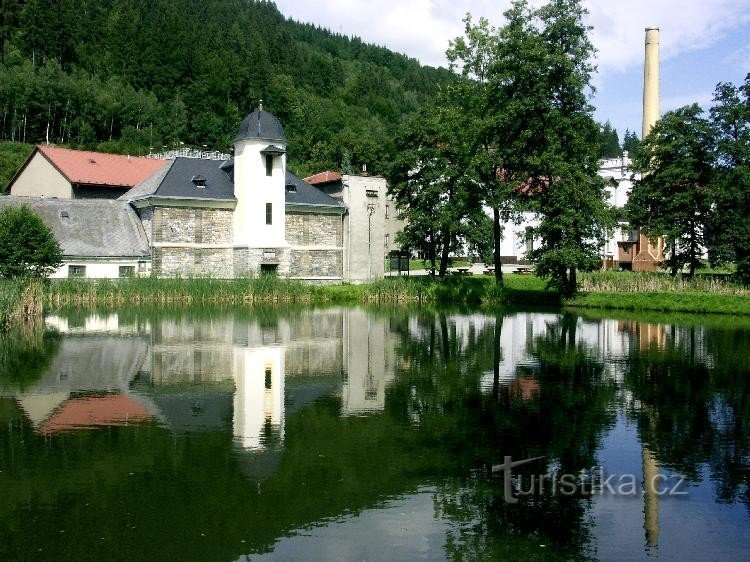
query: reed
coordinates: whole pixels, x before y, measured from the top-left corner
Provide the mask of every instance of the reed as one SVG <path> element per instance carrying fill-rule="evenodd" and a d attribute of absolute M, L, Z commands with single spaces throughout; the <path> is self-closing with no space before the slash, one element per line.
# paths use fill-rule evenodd
<path fill-rule="evenodd" d="M 692 293 L 709 293 L 715 295 L 750 296 L 750 290 L 729 280 L 720 279 L 714 276 L 697 276 L 690 280 L 661 273 L 603 271 L 584 274 L 580 277 L 580 290 L 584 293 L 656 293 L 669 292 Z"/>
<path fill-rule="evenodd" d="M 0 280 L 0 331 L 7 331 L 13 323 L 35 322 L 42 317 L 44 300 L 42 282 L 38 280 L 25 280 L 13 279 L 11 280 Z"/>

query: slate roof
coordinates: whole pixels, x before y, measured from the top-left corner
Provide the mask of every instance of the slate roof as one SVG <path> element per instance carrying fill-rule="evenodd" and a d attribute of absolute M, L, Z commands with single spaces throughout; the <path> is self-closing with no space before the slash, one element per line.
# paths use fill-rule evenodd
<path fill-rule="evenodd" d="M 290 191 L 289 187 L 286 190 L 286 204 L 303 205 L 310 205 L 314 206 L 318 205 L 334 207 L 340 207 L 342 211 L 346 208 L 340 201 L 326 194 L 319 189 L 302 180 L 290 172 L 286 173 L 286 186 L 294 186 L 295 190 Z"/>
<path fill-rule="evenodd" d="M 141 223 L 132 207 L 126 202 L 104 199 L 87 199 L 71 200 L 67 199 L 0 196 L 0 207 L 28 205 L 41 216 L 44 221 L 52 230 L 61 247 L 65 257 L 150 257 L 149 245 Z"/>
<path fill-rule="evenodd" d="M 285 143 L 286 140 L 283 128 L 278 119 L 270 113 L 262 109 L 258 109 L 247 116 L 243 121 L 235 138 L 235 141 L 247 139 L 261 139 Z"/>
<path fill-rule="evenodd" d="M 120 187 L 132 187 L 143 181 L 165 165 L 165 161 L 155 159 L 77 150 L 43 145 L 38 145 L 27 162 L 32 158 L 37 151 L 44 155 L 60 172 L 69 181 L 74 184 Z"/>
<path fill-rule="evenodd" d="M 227 166 L 225 161 L 191 158 L 177 158 L 168 162 L 165 167 L 120 197 L 119 201 L 132 201 L 150 196 L 173 198 L 185 198 L 215 200 L 235 200 L 233 182 L 231 176 L 231 167 Z M 205 180 L 205 187 L 198 187 L 192 179 L 201 177 Z"/>

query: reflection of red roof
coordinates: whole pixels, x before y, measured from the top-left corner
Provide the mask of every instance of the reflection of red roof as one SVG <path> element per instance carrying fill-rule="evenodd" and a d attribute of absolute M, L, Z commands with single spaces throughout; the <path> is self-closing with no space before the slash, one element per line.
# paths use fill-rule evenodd
<path fill-rule="evenodd" d="M 49 434 L 67 430 L 100 426 L 127 425 L 128 423 L 144 421 L 152 417 L 151 413 L 140 403 L 130 396 L 119 394 L 113 394 L 102 396 L 90 396 L 68 400 L 39 426 L 39 433 Z"/>
<path fill-rule="evenodd" d="M 305 178 L 304 181 L 312 185 L 318 185 L 340 181 L 341 181 L 342 177 L 340 173 L 332 171 L 324 171 Z"/>
<path fill-rule="evenodd" d="M 521 399 L 525 401 L 532 399 L 539 390 L 539 385 L 536 380 L 527 378 L 518 378 L 511 382 L 510 387 L 511 392 L 516 395 L 520 395 Z"/>
<path fill-rule="evenodd" d="M 72 183 L 105 186 L 132 187 L 146 179 L 167 164 L 167 161 L 155 159 L 77 150 L 40 145 L 36 148 Z"/>

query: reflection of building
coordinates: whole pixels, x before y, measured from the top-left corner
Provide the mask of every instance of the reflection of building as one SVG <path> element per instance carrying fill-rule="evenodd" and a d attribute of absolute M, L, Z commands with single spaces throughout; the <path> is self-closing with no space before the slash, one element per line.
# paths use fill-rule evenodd
<path fill-rule="evenodd" d="M 344 331 L 343 352 L 345 380 L 342 391 L 342 414 L 354 414 L 383 409 L 385 404 L 385 388 L 394 377 L 394 355 L 392 351 L 394 347 L 388 324 L 388 318 L 383 316 L 375 316 L 362 309 L 352 309 L 344 311 Z"/>

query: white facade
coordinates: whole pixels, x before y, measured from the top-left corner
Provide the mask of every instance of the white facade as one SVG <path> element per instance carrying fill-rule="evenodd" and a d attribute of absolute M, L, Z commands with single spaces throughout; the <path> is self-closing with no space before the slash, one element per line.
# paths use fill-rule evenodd
<path fill-rule="evenodd" d="M 273 141 L 262 139 L 243 139 L 235 142 L 234 176 L 235 195 L 237 202 L 233 220 L 235 246 L 255 248 L 280 248 L 287 247 L 285 236 L 285 208 L 286 154 L 263 154 L 264 150 L 271 145 L 285 151 L 285 144 L 277 140 Z M 266 158 L 271 160 L 270 171 L 272 175 L 267 175 Z"/>
<path fill-rule="evenodd" d="M 80 259 L 66 259 L 58 270 L 49 277 L 57 279 L 73 277 L 78 278 L 105 279 L 114 279 L 150 275 L 151 265 L 150 259 L 140 259 L 126 258 L 120 259 L 92 258 L 88 257 Z"/>

